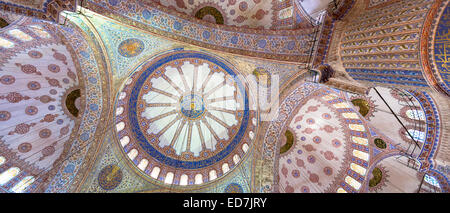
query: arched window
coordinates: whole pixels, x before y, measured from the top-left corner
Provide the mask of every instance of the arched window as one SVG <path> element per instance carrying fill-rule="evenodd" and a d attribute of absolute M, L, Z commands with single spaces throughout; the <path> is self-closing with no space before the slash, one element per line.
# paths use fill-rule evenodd
<path fill-rule="evenodd" d="M 172 184 L 174 176 L 175 175 L 171 172 L 168 172 L 166 175 L 164 183 L 168 184 Z"/>
<path fill-rule="evenodd" d="M 2 165 L 6 160 L 3 156 L 0 156 L 0 165 Z"/>
<path fill-rule="evenodd" d="M 123 107 L 120 107 L 116 109 L 116 116 L 118 116 L 122 114 L 124 109 Z"/>
<path fill-rule="evenodd" d="M 366 170 L 365 168 L 358 165 L 354 163 L 351 163 L 350 166 L 352 170 L 358 173 L 363 176 L 366 174 Z"/>
<path fill-rule="evenodd" d="M 119 95 L 119 100 L 121 100 L 125 98 L 126 97 L 126 93 L 125 92 L 121 92 Z"/>
<path fill-rule="evenodd" d="M 130 138 L 128 136 L 124 136 L 124 137 L 120 139 L 120 142 L 123 147 L 124 147 L 130 142 Z"/>
<path fill-rule="evenodd" d="M 26 188 L 32 184 L 35 180 L 36 179 L 32 176 L 27 176 L 18 183 L 12 188 L 12 191 L 16 193 L 20 193 L 24 192 Z"/>
<path fill-rule="evenodd" d="M 51 38 L 50 34 L 40 26 L 38 25 L 31 25 L 29 29 L 31 30 L 40 37 L 43 38 Z"/>
<path fill-rule="evenodd" d="M 180 185 L 187 185 L 188 183 L 188 176 L 186 174 L 182 174 L 184 175 L 181 175 L 180 180 Z"/>
<path fill-rule="evenodd" d="M 411 129 L 408 130 L 408 131 L 416 142 L 417 141 L 424 143 L 422 142 L 425 142 L 425 138 L 426 136 L 425 132 L 420 131 Z M 405 133 L 408 138 L 411 138 L 406 132 Z"/>
<path fill-rule="evenodd" d="M 369 154 L 365 152 L 360 151 L 355 149 L 354 151 L 353 149 L 353 156 L 357 157 L 363 160 L 368 161 L 369 159 Z"/>
<path fill-rule="evenodd" d="M 6 48 L 10 48 L 14 47 L 14 43 L 8 40 L 1 38 L 0 39 L 0 47 Z"/>
<path fill-rule="evenodd" d="M 215 170 L 211 170 L 209 173 L 209 180 L 213 180 L 217 178 L 217 174 Z"/>
<path fill-rule="evenodd" d="M 124 122 L 120 122 L 116 124 L 116 129 L 118 132 L 124 129 L 125 125 L 125 123 Z"/>
<path fill-rule="evenodd" d="M 202 184 L 203 183 L 203 179 L 201 178 L 203 178 L 202 174 L 197 174 L 195 177 L 195 184 Z"/>
<path fill-rule="evenodd" d="M 345 178 L 345 182 L 357 190 L 359 190 L 361 186 L 361 183 L 352 178 L 353 177 L 348 176 Z"/>
<path fill-rule="evenodd" d="M 128 154 L 128 157 L 132 160 L 134 160 L 138 154 L 138 151 L 136 149 L 132 149 Z"/>
<path fill-rule="evenodd" d="M 361 132 L 365 131 L 365 129 L 363 125 L 355 124 L 349 124 L 349 128 L 352 130 L 357 131 L 361 131 Z"/>
<path fill-rule="evenodd" d="M 407 117 L 414 120 L 421 120 L 425 121 L 425 115 L 423 111 L 415 110 L 407 110 L 406 113 Z"/>
<path fill-rule="evenodd" d="M 158 167 L 154 167 L 150 175 L 152 177 L 156 179 L 158 178 L 160 172 L 160 168 Z"/>
<path fill-rule="evenodd" d="M 139 164 L 138 167 L 140 169 L 144 171 L 145 171 L 145 169 L 147 166 L 149 162 L 147 159 L 142 159 Z"/>
<path fill-rule="evenodd" d="M 286 19 L 292 17 L 293 13 L 293 8 L 292 6 L 287 8 L 286 8 L 279 11 L 278 15 L 280 20 Z"/>
<path fill-rule="evenodd" d="M 238 156 L 237 154 L 233 156 L 233 161 L 236 165 L 240 160 L 239 154 Z"/>
<path fill-rule="evenodd" d="M 426 173 L 424 178 L 425 182 L 426 182 L 432 185 L 440 188 L 440 184 L 439 183 L 434 177 L 427 174 Z"/>
<path fill-rule="evenodd" d="M 19 174 L 20 170 L 20 169 L 16 167 L 12 167 L 0 174 L 0 185 L 3 185 L 10 181 L 13 178 Z"/>
<path fill-rule="evenodd" d="M 229 171 L 229 167 L 227 163 L 225 163 L 222 165 L 222 169 L 223 173 L 225 173 Z"/>
<path fill-rule="evenodd" d="M 250 139 L 253 139 L 254 138 L 254 134 L 253 131 L 250 131 L 249 134 Z"/>
<path fill-rule="evenodd" d="M 30 41 L 34 39 L 29 35 L 18 29 L 11 29 L 13 30 L 9 30 L 8 33 L 12 36 L 20 40 L 25 41 Z"/>
<path fill-rule="evenodd" d="M 249 147 L 245 142 L 242 146 L 242 150 L 246 153 L 248 150 Z"/>

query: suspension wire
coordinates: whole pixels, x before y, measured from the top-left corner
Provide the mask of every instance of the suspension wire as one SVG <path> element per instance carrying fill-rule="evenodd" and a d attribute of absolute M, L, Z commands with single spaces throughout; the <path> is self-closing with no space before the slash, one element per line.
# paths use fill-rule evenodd
<path fill-rule="evenodd" d="M 407 98 L 408 100 L 409 101 L 405 101 L 407 105 L 411 110 L 412 108 L 410 101 L 415 107 L 415 105 L 412 101 L 411 97 L 407 97 L 405 98 L 406 94 L 404 93 L 400 90 L 396 88 L 393 88 L 401 97 L 405 99 Z M 415 135 L 417 124 L 418 126 L 417 122 L 414 121 L 414 127 L 413 129 Z M 416 146 L 414 146 L 412 151 L 410 155 L 412 156 L 414 153 Z M 411 146 L 411 143 L 410 143 L 406 151 L 406 153 L 408 153 Z M 400 103 L 404 100 L 398 100 L 399 105 L 404 105 Z M 416 115 L 414 112 L 414 117 L 415 119 Z M 408 167 L 409 165 L 409 160 L 408 162 Z M 416 140 L 414 139 L 412 138 L 412 140 Z M 410 131 L 408 130 L 407 130 L 408 132 Z"/>
<path fill-rule="evenodd" d="M 393 111 L 389 104 L 386 101 L 383 97 L 374 86 L 374 89 L 379 96 L 382 100 L 392 113 L 395 117 L 397 120 L 402 126 L 406 131 L 411 138 L 414 142 L 416 145 L 416 146 L 420 148 L 419 144 L 418 143 L 414 138 L 409 132 L 406 127 L 405 127 L 403 123 Z"/>

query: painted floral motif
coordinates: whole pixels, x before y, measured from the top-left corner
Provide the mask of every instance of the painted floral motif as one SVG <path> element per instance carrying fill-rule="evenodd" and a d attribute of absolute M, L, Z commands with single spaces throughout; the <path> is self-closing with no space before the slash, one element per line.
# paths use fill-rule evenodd
<path fill-rule="evenodd" d="M 69 140 L 70 133 L 76 125 L 75 120 L 65 115 L 61 105 L 54 102 L 63 103 L 61 94 L 70 87 L 78 84 L 78 74 L 73 71 L 72 78 L 68 78 L 67 69 L 77 70 L 76 65 L 77 61 L 73 61 L 68 47 L 60 41 L 65 37 L 60 37 L 54 41 L 49 29 L 50 24 L 41 26 L 41 22 L 28 18 L 22 20 L 20 30 L 31 37 L 23 37 L 22 43 L 15 43 L 15 47 L 7 51 L 1 51 L 0 64 L 2 72 L 0 79 L 2 91 L 0 98 L 0 104 L 4 107 L 0 113 L 0 122 L 2 122 L 2 130 L 0 130 L 0 137 L 2 141 L 0 152 L 12 165 L 18 165 L 22 172 L 19 174 L 28 174 L 32 176 L 20 176 L 8 185 L 3 185 L 2 190 L 18 192 L 23 192 L 36 190 L 42 192 L 42 186 L 49 183 L 33 175 L 40 174 L 44 176 L 50 171 L 55 169 L 54 167 L 68 149 L 67 142 L 72 144 L 73 140 Z M 64 137 L 57 137 L 61 127 L 57 123 L 57 119 L 68 126 L 67 132 Z M 48 33 L 48 37 L 38 37 L 42 34 L 34 34 L 30 28 L 29 23 L 33 23 L 36 28 Z M 29 180 L 29 183 L 19 182 L 23 180 Z M 17 26 L 11 25 L 9 29 Z M 35 182 L 32 180 L 40 180 Z"/>

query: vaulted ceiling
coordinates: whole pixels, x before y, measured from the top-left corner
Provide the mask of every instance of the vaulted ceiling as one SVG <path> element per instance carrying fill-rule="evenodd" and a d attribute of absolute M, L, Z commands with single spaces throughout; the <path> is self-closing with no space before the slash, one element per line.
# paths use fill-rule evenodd
<path fill-rule="evenodd" d="M 302 18 L 307 20 L 308 15 L 315 19 L 319 16 L 320 12 L 327 8 L 329 3 L 333 0 L 243 0 L 157 0 L 151 0 L 164 6 L 177 11 L 209 22 L 234 26 L 250 28 L 276 29 L 283 28 L 288 28 L 292 29 L 297 27 Z"/>
<path fill-rule="evenodd" d="M 443 192 L 448 192 L 448 147 L 450 100 L 444 95 L 448 86 L 445 56 L 448 42 L 448 0 L 358 0 L 354 1 L 310 0 L 105 0 L 8 0 L 0 2 L 0 18 L 6 25 L 0 28 L 0 149 L 0 192 L 135 192 L 139 191 L 236 192 L 415 192 L 421 181 Z M 309 82 L 311 71 L 302 66 L 308 63 L 318 66 L 312 68 L 321 73 L 320 83 Z M 310 24 L 318 19 L 326 11 L 316 43 L 312 42 L 315 28 Z M 398 157 L 407 152 L 417 168 L 403 166 L 407 159 Z M 260 102 L 261 92 L 274 103 Z M 354 89 L 354 81 L 361 84 L 361 91 Z M 266 111 L 264 103 L 274 107 Z M 432 86 L 442 89 L 439 94 Z"/>
<path fill-rule="evenodd" d="M 332 0 L 232 0 L 144 0 L 138 1 L 141 5 L 150 2 L 156 3 L 173 11 L 212 23 L 248 28 L 265 29 L 294 29 L 299 27 L 301 22 L 310 21 L 310 17 L 317 19 L 320 13 L 325 9 Z M 34 1 L 21 0 L 15 1 L 7 0 L 5 1 L 0 1 L 0 8 L 6 11 L 25 13 L 30 16 L 34 16 L 43 19 L 54 21 L 58 21 L 60 11 L 74 11 L 77 5 L 82 3 L 75 0 L 64 0 L 60 1 L 50 0 L 32 0 Z M 112 5 L 129 4 L 128 2 L 119 0 L 110 0 L 104 2 Z"/>

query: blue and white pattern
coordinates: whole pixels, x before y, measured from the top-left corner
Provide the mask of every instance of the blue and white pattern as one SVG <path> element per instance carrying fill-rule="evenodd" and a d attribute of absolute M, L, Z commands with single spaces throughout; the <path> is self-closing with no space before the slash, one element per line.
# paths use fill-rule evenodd
<path fill-rule="evenodd" d="M 128 158 L 150 177 L 166 184 L 177 184 L 182 185 L 199 184 L 213 180 L 233 170 L 249 150 L 251 141 L 255 139 L 255 132 L 257 125 L 256 112 L 250 109 L 248 90 L 243 77 L 226 60 L 201 52 L 175 49 L 161 54 L 144 64 L 126 80 L 124 87 L 119 94 L 116 106 L 116 131 L 121 145 Z"/>

